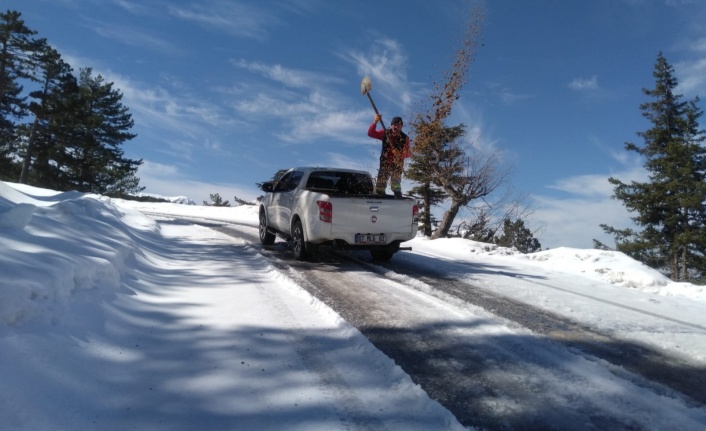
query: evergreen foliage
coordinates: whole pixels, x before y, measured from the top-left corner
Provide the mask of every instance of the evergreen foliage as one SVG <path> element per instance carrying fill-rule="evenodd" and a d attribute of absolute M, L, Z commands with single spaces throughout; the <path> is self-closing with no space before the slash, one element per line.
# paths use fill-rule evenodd
<path fill-rule="evenodd" d="M 666 271 L 674 281 L 701 279 L 706 273 L 706 150 L 702 144 L 704 140 L 704 132 L 700 130 L 698 121 L 703 113 L 697 106 L 699 98 L 686 102 L 674 90 L 678 84 L 673 68 L 660 52 L 654 69 L 655 88 L 642 91 L 653 100 L 640 105 L 640 111 L 652 124 L 651 128 L 638 134 L 643 140 L 642 146 L 626 142 L 625 148 L 644 157 L 644 166 L 649 176 L 649 181 L 625 183 L 615 178 L 608 179 L 615 186 L 613 198 L 621 200 L 626 208 L 635 215 L 631 219 L 643 230 L 618 229 L 605 225 L 600 226 L 615 238 L 617 249 L 652 267 Z"/>
<path fill-rule="evenodd" d="M 31 78 L 30 55 L 36 42 L 35 36 L 36 32 L 26 27 L 19 12 L 9 11 L 0 14 L 0 174 L 2 179 L 17 179 L 6 176 L 19 170 L 18 166 L 13 164 L 13 154 L 15 147 L 15 134 L 16 122 L 24 116 L 27 110 L 26 98 L 23 94 L 23 87 L 20 80 L 27 80 Z"/>
<path fill-rule="evenodd" d="M 99 75 L 93 76 L 91 67 L 81 69 L 78 77 L 74 76 L 71 67 L 63 61 L 60 54 L 43 39 L 32 38 L 37 33 L 25 27 L 19 12 L 9 11 L 0 15 L 0 152 L 0 179 L 8 180 L 61 190 L 75 190 L 123 197 L 142 191 L 136 173 L 142 161 L 125 158 L 122 148 L 123 143 L 136 137 L 130 130 L 134 124 L 127 108 L 122 103 L 122 94 Z M 33 83 L 34 91 L 24 95 L 22 83 Z"/>
<path fill-rule="evenodd" d="M 503 234 L 495 239 L 495 244 L 505 247 L 514 247 L 522 253 L 531 253 L 541 250 L 541 243 L 534 237 L 532 232 L 526 227 L 523 220 L 519 219 L 513 222 L 509 219 L 505 219 L 503 226 Z"/>
<path fill-rule="evenodd" d="M 448 155 L 448 148 L 451 142 L 465 133 L 462 125 L 455 128 L 442 128 L 443 135 L 432 138 L 429 123 L 420 118 L 412 124 L 413 133 L 418 137 L 415 144 L 415 150 L 406 171 L 406 177 L 419 183 L 408 193 L 421 201 L 421 222 L 420 227 L 424 235 L 428 237 L 432 236 L 431 207 L 440 204 L 450 196 L 438 184 L 436 171 L 440 161 Z M 421 140 L 421 136 L 429 137 Z"/>
<path fill-rule="evenodd" d="M 289 170 L 287 169 L 279 169 L 272 177 L 270 180 L 256 183 L 257 188 L 261 188 L 265 183 L 270 182 L 276 182 L 283 175 Z"/>
<path fill-rule="evenodd" d="M 204 201 L 203 200 L 203 204 L 204 206 L 225 207 L 230 207 L 230 205 L 229 201 L 223 201 L 222 197 L 217 193 L 213 194 L 210 194 L 211 203 Z"/>
<path fill-rule="evenodd" d="M 438 222 L 432 213 L 431 208 L 440 204 L 448 198 L 447 194 L 440 188 L 435 186 L 429 181 L 425 180 L 421 180 L 420 185 L 416 186 L 409 190 L 408 194 L 417 200 L 420 211 L 420 218 L 419 229 L 425 237 L 430 237 L 434 229 L 438 226 Z M 417 174 L 408 174 L 408 178 L 415 179 L 411 177 Z"/>
<path fill-rule="evenodd" d="M 255 203 L 247 201 L 237 197 L 238 196 L 234 196 L 234 202 L 238 203 L 240 205 L 255 205 Z"/>
<path fill-rule="evenodd" d="M 18 137 L 24 141 L 24 152 L 19 183 L 27 183 L 29 175 L 32 159 L 36 159 L 33 182 L 48 187 L 59 187 L 48 179 L 49 175 L 52 145 L 49 130 L 50 116 L 55 115 L 62 98 L 62 86 L 66 85 L 66 79 L 70 82 L 76 81 L 72 75 L 70 66 L 64 62 L 58 52 L 43 42 L 34 54 L 38 68 L 34 77 L 40 86 L 39 90 L 32 91 L 29 95 L 32 100 L 29 104 L 29 110 L 34 116 L 34 121 L 29 125 L 22 125 L 18 127 Z"/>
<path fill-rule="evenodd" d="M 488 212 L 481 212 L 476 218 L 472 224 L 470 224 L 464 221 L 458 226 L 457 233 L 465 239 L 467 239 L 479 242 L 492 243 L 496 233 L 496 230 L 490 226 L 490 218 Z M 463 234 L 459 234 L 463 230 Z"/>

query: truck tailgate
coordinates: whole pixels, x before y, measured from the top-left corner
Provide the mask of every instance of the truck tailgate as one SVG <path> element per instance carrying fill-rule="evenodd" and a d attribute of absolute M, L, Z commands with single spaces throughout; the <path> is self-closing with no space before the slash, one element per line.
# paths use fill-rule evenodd
<path fill-rule="evenodd" d="M 331 198 L 333 216 L 332 221 L 332 234 L 352 238 L 356 234 L 378 234 L 382 233 L 389 234 L 397 233 L 410 235 L 413 229 L 413 211 L 414 201 L 409 199 L 378 199 L 370 197 L 352 198 L 335 198 Z"/>

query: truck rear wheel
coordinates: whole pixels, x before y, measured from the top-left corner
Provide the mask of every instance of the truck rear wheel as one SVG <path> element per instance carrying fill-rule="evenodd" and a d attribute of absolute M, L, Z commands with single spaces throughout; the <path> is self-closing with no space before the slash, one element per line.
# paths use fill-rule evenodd
<path fill-rule="evenodd" d="M 265 212 L 261 209 L 259 216 L 259 236 L 260 240 L 263 245 L 272 245 L 275 241 L 276 235 L 268 231 L 267 222 Z"/>
<path fill-rule="evenodd" d="M 292 229 L 292 249 L 293 255 L 296 260 L 304 260 L 310 255 L 307 251 L 304 236 L 303 227 L 301 221 L 297 219 L 293 222 Z"/>

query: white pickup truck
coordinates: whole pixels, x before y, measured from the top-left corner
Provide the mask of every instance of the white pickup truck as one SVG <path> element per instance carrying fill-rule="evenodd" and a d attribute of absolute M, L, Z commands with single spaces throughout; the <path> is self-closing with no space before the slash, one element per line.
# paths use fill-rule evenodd
<path fill-rule="evenodd" d="M 260 199 L 259 218 L 259 237 L 263 245 L 272 245 L 277 235 L 291 242 L 294 257 L 300 261 L 317 252 L 319 246 L 324 245 L 342 249 L 356 249 L 369 250 L 374 260 L 388 261 L 397 251 L 410 247 L 401 248 L 400 244 L 417 236 L 418 208 L 414 200 L 409 198 L 397 199 L 390 195 L 374 195 L 373 190 L 373 180 L 368 172 L 348 169 L 308 167 L 290 169 L 277 180 L 264 183 L 261 188 L 266 194 Z"/>

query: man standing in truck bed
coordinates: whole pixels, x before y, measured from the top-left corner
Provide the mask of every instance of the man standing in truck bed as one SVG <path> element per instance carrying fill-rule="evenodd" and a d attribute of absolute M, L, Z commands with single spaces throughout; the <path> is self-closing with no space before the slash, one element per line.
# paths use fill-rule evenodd
<path fill-rule="evenodd" d="M 382 148 L 378 173 L 376 183 L 376 194 L 384 194 L 387 187 L 388 179 L 390 182 L 390 186 L 396 198 L 402 198 L 401 185 L 401 178 L 404 166 L 404 159 L 408 158 L 411 154 L 409 137 L 402 131 L 403 123 L 401 117 L 393 117 L 389 131 L 385 129 L 376 130 L 376 124 L 381 120 L 380 116 L 376 114 L 373 122 L 370 126 L 368 132 L 368 137 L 382 140 Z"/>

